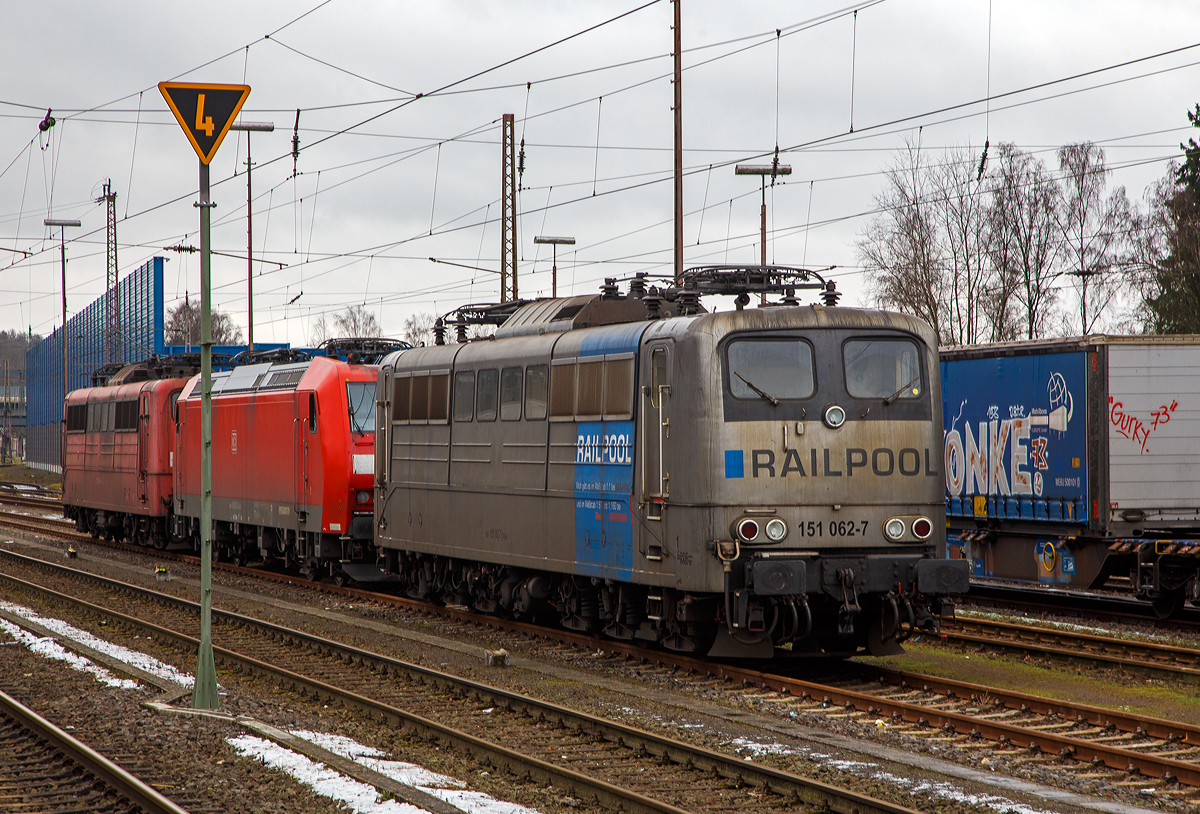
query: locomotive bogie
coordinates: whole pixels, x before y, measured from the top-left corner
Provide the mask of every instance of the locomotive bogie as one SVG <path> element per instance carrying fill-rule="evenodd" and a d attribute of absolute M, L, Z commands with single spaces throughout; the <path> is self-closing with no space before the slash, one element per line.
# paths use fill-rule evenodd
<path fill-rule="evenodd" d="M 901 315 L 833 308 L 773 308 L 593 326 L 563 324 L 586 297 L 525 306 L 490 341 L 408 350 L 385 359 L 379 379 L 376 539 L 388 565 L 412 595 L 520 616 L 550 616 L 569 628 L 717 655 L 769 656 L 778 644 L 809 652 L 895 652 L 903 630 L 936 626 L 936 614 L 953 611 L 947 595 L 967 590 L 964 564 L 931 559 L 944 533 L 936 350 L 928 327 Z"/>

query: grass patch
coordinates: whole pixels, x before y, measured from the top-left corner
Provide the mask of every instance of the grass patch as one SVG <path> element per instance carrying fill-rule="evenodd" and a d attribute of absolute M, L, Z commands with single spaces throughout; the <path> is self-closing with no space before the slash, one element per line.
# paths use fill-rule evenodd
<path fill-rule="evenodd" d="M 869 657 L 856 660 L 869 664 L 980 684 L 1114 710 L 1200 725 L 1200 705 L 1195 686 L 1171 684 L 1160 679 L 1120 674 L 1088 665 L 1046 664 L 1000 654 L 959 652 L 941 646 L 909 642 L 904 655 L 882 659 Z"/>

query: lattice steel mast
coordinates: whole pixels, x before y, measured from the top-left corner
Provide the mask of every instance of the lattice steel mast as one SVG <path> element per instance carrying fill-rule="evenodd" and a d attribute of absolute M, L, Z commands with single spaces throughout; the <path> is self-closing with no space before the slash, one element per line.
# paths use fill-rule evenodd
<path fill-rule="evenodd" d="M 105 298 L 106 363 L 111 364 L 121 361 L 120 340 L 121 332 L 119 302 L 115 203 L 117 195 L 111 188 L 111 179 L 104 183 L 103 194 L 96 202 L 104 201 L 107 205 L 106 253 L 107 259 L 106 289 Z"/>
<path fill-rule="evenodd" d="M 518 299 L 517 269 L 517 187 L 515 137 L 515 114 L 503 114 L 502 123 L 502 184 L 501 207 L 501 247 L 500 270 L 501 276 L 500 301 L 505 302 Z"/>

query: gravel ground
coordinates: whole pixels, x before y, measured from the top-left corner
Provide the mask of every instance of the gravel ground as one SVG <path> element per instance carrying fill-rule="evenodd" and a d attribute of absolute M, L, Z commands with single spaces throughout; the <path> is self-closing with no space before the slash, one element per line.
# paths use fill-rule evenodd
<path fill-rule="evenodd" d="M 833 783 L 852 782 L 861 791 L 936 812 L 1079 811 L 1075 806 L 962 780 L 946 785 L 946 777 L 912 765 L 871 758 L 819 734 L 824 732 L 961 763 L 986 773 L 1005 774 L 1094 797 L 1098 795 L 1123 805 L 1185 811 L 1183 806 L 1084 778 L 1050 765 L 1029 764 L 1017 750 L 1002 752 L 948 748 L 920 739 L 796 710 L 774 698 L 732 693 L 725 687 L 622 661 L 481 628 L 476 629 L 371 603 L 349 602 L 298 588 L 218 575 L 217 606 L 269 618 L 280 623 L 564 704 L 726 751 L 737 748 L 746 756 Z M 587 809 L 582 803 L 545 789 L 503 781 L 476 765 L 335 710 L 327 710 L 257 681 L 222 674 L 219 679 L 231 692 L 223 701 L 223 711 L 249 715 L 281 728 L 335 731 L 440 772 L 471 781 L 472 787 L 546 812 Z M 291 789 L 292 782 L 234 755 L 223 739 L 226 734 L 214 734 L 191 761 L 180 760 L 179 776 L 211 776 L 248 762 Z M 153 582 L 153 558 L 117 553 L 93 561 L 85 551 L 78 566 L 132 582 Z M 154 587 L 195 599 L 194 568 L 173 563 L 174 579 Z M 514 668 L 503 670 L 483 667 L 479 651 L 504 646 L 514 654 Z M 211 810 L 248 811 L 275 810 L 236 796 Z M 182 726 L 196 743 L 201 744 L 200 726 L 189 719 Z M 150 714 L 128 699 L 137 721 Z M 796 738 L 802 726 L 812 727 L 815 736 Z M 316 810 L 333 810 L 331 803 L 318 801 Z M 205 723 L 221 733 L 224 725 Z M 168 661 L 171 653 L 154 653 Z M 132 724 L 117 727 L 128 732 Z"/>

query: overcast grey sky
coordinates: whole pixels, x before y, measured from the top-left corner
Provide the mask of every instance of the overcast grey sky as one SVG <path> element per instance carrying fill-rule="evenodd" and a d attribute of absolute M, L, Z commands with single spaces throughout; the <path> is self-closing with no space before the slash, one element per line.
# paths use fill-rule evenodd
<path fill-rule="evenodd" d="M 155 86 L 165 80 L 250 84 L 242 119 L 275 122 L 276 133 L 253 135 L 255 257 L 287 264 L 255 266 L 255 339 L 303 344 L 316 317 L 364 302 L 390 335 L 399 335 L 405 316 L 498 298 L 497 274 L 429 262 L 428 257 L 494 270 L 499 266 L 500 116 L 512 112 L 527 155 L 520 200 L 520 291 L 524 296 L 550 294 L 550 253 L 531 242 L 539 234 L 575 236 L 578 245 L 559 254 L 559 294 L 593 291 L 604 276 L 670 272 L 672 259 L 672 6 L 667 0 L 571 2 L 449 0 L 415 3 L 342 0 L 179 3 L 4 2 L 0 108 L 0 248 L 29 250 L 31 258 L 0 250 L 0 326 L 47 334 L 60 322 L 58 234 L 41 225 L 45 217 L 80 218 L 84 227 L 68 230 L 68 298 L 72 314 L 103 293 L 105 209 L 94 201 L 108 177 L 117 193 L 119 264 L 122 275 L 157 253 L 169 257 L 164 282 L 168 307 L 199 286 L 199 256 L 162 251 L 178 243 L 197 245 L 196 157 Z M 928 149 L 1008 141 L 1039 154 L 1052 166 L 1058 145 L 1091 139 L 1104 147 L 1117 184 L 1138 201 L 1189 135 L 1185 113 L 1200 100 L 1200 5 L 1194 2 L 1067 2 L 1011 0 L 820 2 L 682 0 L 686 264 L 754 261 L 758 255 L 758 184 L 732 172 L 736 161 L 765 161 L 777 143 L 794 173 L 769 193 L 769 260 L 833 270 L 848 305 L 867 304 L 854 244 L 869 218 L 888 162 L 908 138 Z M 212 164 L 215 250 L 245 255 L 245 137 L 231 132 Z M 245 261 L 215 257 L 214 303 L 245 326 Z M 297 107 L 301 153 L 293 166 L 291 140 Z M 37 128 L 48 107 L 59 122 L 45 135 Z M 527 57 L 517 58 L 593 26 L 594 30 Z M 1025 89 L 1091 71 L 1089 76 L 1032 90 Z M 443 93 L 414 98 L 480 73 Z M 1105 68 L 1183 48 L 1112 71 Z"/>

